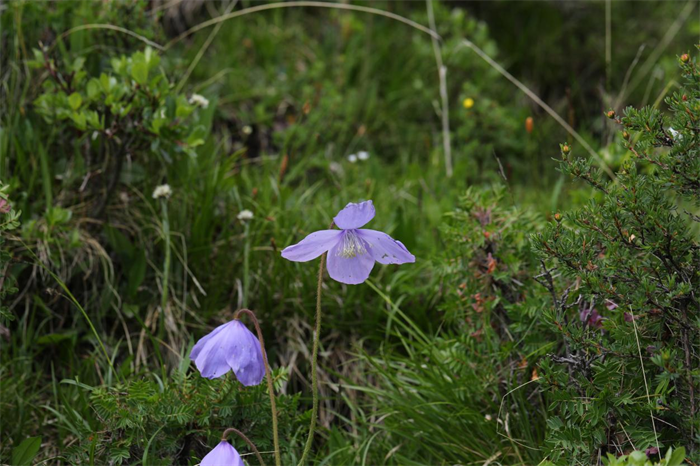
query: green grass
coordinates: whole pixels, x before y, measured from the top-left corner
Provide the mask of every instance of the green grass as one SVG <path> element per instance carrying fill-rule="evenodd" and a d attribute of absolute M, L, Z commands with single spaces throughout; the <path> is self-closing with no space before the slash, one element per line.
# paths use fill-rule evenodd
<path fill-rule="evenodd" d="M 477 345 L 463 327 L 444 317 L 454 285 L 445 271 L 452 248 L 443 228 L 468 188 L 486 192 L 499 183 L 508 186 L 499 205 L 536 213 L 532 226 L 554 211 L 583 203 L 590 194 L 554 171 L 559 142 L 568 138 L 564 130 L 538 110 L 492 68 L 461 45 L 465 36 L 506 66 L 518 49 L 469 10 L 448 3 L 434 5 L 448 79 L 455 177 L 447 179 L 443 160 L 438 78 L 430 37 L 386 18 L 357 13 L 303 9 L 275 10 L 226 22 L 207 46 L 208 29 L 177 44 L 163 55 L 160 71 L 187 94 L 202 93 L 211 103 L 199 113 L 207 137 L 194 156 L 147 151 L 132 155 L 103 216 L 92 218 L 89 213 L 102 194 L 101 178 L 110 165 L 94 158 L 99 143 L 63 124 L 48 125 L 31 107 L 48 73 L 28 64 L 39 41 L 87 23 L 115 24 L 163 45 L 174 33 L 159 26 L 141 1 L 98 9 L 93 1 L 63 3 L 11 2 L 2 14 L 3 43 L 0 132 L 0 180 L 9 186 L 14 210 L 22 210 L 22 227 L 6 244 L 15 259 L 6 270 L 18 280 L 19 291 L 6 303 L 16 320 L 1 323 L 10 330 L 0 358 L 2 420 L 2 462 L 25 437 L 42 436 L 41 462 L 67 463 L 81 451 L 97 465 L 109 440 L 91 394 L 94 389 L 127 390 L 131 383 L 148 381 L 165 397 L 198 383 L 181 377 L 190 345 L 244 305 L 258 311 L 273 365 L 280 367 L 278 386 L 287 395 L 302 394 L 295 416 L 287 417 L 288 461 L 297 460 L 310 400 L 308 369 L 317 272 L 315 263 L 292 263 L 281 259 L 280 250 L 328 224 L 344 204 L 372 198 L 378 211 L 370 226 L 401 240 L 418 258 L 414 265 L 374 267 L 370 284 L 349 287 L 326 279 L 323 298 L 321 434 L 315 446 L 317 464 L 485 464 L 489 459 L 507 464 L 536 464 L 545 430 L 544 395 L 506 372 L 516 357 L 542 348 L 500 348 L 497 338 Z M 79 30 L 53 45 L 49 53 L 59 67 L 84 56 L 89 77 L 110 69 L 109 59 L 144 48 L 135 37 L 107 30 Z M 139 461 L 159 461 L 158 455 L 187 441 L 195 444 L 189 462 L 201 457 L 221 426 L 188 425 L 149 432 Z M 386 3 L 374 5 L 428 24 L 424 4 Z M 603 132 L 600 120 L 583 110 L 578 128 L 595 148 Z M 247 407 L 239 419 L 266 443 L 266 430 L 255 421 L 258 408 Z M 154 187 L 168 182 L 174 195 L 162 205 L 150 197 Z M 552 69 L 529 76 L 536 91 L 540 76 L 557 88 Z M 370 160 L 350 163 L 348 154 L 369 150 Z M 561 114 L 574 110 L 556 96 L 551 103 Z M 201 21 L 216 4 L 207 2 L 192 20 Z M 246 208 L 255 214 L 249 223 L 240 222 L 235 216 Z M 536 129 L 529 135 L 523 122 L 533 114 Z M 185 81 L 185 72 L 199 53 L 203 57 Z M 508 432 L 496 419 L 502 409 L 508 416 Z M 518 323 L 526 334 L 533 315 Z M 468 96 L 476 102 L 470 110 L 460 104 Z M 214 415 L 212 424 L 232 417 Z M 591 87 L 574 97 L 588 98 Z"/>

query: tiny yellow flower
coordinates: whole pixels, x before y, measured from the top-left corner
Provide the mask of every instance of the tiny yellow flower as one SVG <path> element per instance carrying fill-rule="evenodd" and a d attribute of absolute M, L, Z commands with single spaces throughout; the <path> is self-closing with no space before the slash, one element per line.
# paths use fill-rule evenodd
<path fill-rule="evenodd" d="M 465 100 L 464 98 L 463 104 L 464 108 L 468 109 L 472 108 L 474 104 L 474 100 L 471 98 L 466 98 Z"/>

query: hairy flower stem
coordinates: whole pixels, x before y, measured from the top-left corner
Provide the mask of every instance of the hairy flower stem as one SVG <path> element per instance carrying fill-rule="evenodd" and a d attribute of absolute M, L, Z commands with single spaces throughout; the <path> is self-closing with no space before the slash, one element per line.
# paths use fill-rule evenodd
<path fill-rule="evenodd" d="M 222 437 L 222 441 L 226 441 L 229 434 L 231 433 L 235 433 L 245 441 L 253 451 L 257 458 L 261 466 L 266 466 L 259 451 L 253 442 L 245 435 L 240 431 L 234 428 L 228 428 L 223 432 Z"/>
<path fill-rule="evenodd" d="M 321 324 L 321 319 L 322 315 L 321 308 L 322 280 L 323 282 L 324 265 L 326 257 L 326 252 L 321 256 L 318 277 L 316 311 L 312 357 L 312 412 L 308 436 L 303 453 L 298 465 L 303 466 L 312 446 L 318 414 L 318 383 L 317 366 Z"/>
<path fill-rule="evenodd" d="M 241 314 L 247 314 L 251 319 L 255 327 L 260 344 L 263 357 L 271 408 L 273 428 L 273 435 L 275 462 L 276 466 L 281 466 L 281 461 L 278 430 L 278 419 L 274 389 L 271 371 L 265 348 L 263 336 L 260 325 L 254 312 L 246 308 L 235 311 L 234 319 L 238 319 Z M 259 461 L 264 465 L 260 455 L 250 441 L 246 439 L 258 456 Z M 237 431 L 235 431 L 240 435 L 245 439 L 245 437 Z"/>

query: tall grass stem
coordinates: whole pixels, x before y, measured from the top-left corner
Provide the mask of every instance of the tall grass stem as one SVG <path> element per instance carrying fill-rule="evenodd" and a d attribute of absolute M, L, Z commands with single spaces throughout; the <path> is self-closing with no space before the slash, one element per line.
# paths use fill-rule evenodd
<path fill-rule="evenodd" d="M 281 460 L 278 429 L 278 415 L 276 407 L 276 401 L 274 391 L 274 386 L 270 367 L 265 348 L 264 340 L 260 325 L 254 312 L 248 309 L 244 308 L 238 310 L 234 315 L 234 319 L 238 319 L 241 314 L 245 314 L 250 317 L 256 330 L 261 348 L 264 364 L 270 400 L 273 428 L 273 437 L 275 461 L 276 466 L 281 466 Z M 229 430 L 234 431 L 247 441 L 258 457 L 261 465 L 265 465 L 259 453 L 250 440 L 234 429 L 228 429 L 224 434 L 224 440 Z"/>
<path fill-rule="evenodd" d="M 326 253 L 321 256 L 319 268 L 317 290 L 316 312 L 315 321 L 312 355 L 312 412 L 308 436 L 303 452 L 302 456 L 297 466 L 303 466 L 312 446 L 318 415 L 318 407 L 319 403 L 318 394 L 318 376 L 317 371 L 320 334 L 322 313 L 321 304 L 322 286 Z"/>
<path fill-rule="evenodd" d="M 229 434 L 231 433 L 235 433 L 247 443 L 256 456 L 261 466 L 266 466 L 266 465 L 259 451 L 253 442 L 244 434 L 240 431 L 234 428 L 228 428 L 223 432 L 222 437 L 222 441 L 226 441 Z"/>

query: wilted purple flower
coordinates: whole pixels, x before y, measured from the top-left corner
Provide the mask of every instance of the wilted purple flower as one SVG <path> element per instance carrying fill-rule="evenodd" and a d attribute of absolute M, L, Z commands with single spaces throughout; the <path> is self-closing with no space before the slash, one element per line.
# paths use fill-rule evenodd
<path fill-rule="evenodd" d="M 334 217 L 334 223 L 341 230 L 323 230 L 312 233 L 296 245 L 289 246 L 282 251 L 282 256 L 290 261 L 305 262 L 316 258 L 328 251 L 327 265 L 329 274 L 334 280 L 348 284 L 360 284 L 367 279 L 376 261 L 382 264 L 399 264 L 415 262 L 415 258 L 400 241 L 395 240 L 385 233 L 378 231 L 360 228 L 369 222 L 375 215 L 375 209 L 371 200 L 358 203 L 350 203 Z"/>
<path fill-rule="evenodd" d="M 607 309 L 611 311 L 617 308 L 618 306 L 615 302 L 609 299 L 606 300 L 606 305 Z"/>
<path fill-rule="evenodd" d="M 239 454 L 233 446 L 227 440 L 222 440 L 217 446 L 202 459 L 200 466 L 245 466 Z"/>
<path fill-rule="evenodd" d="M 654 455 L 658 455 L 659 453 L 659 449 L 656 447 L 650 447 L 645 450 L 645 455 L 646 453 L 647 457 L 650 457 Z"/>
<path fill-rule="evenodd" d="M 625 312 L 624 314 L 624 318 L 625 322 L 631 322 L 636 319 L 631 313 Z"/>
<path fill-rule="evenodd" d="M 8 201 L 2 198 L 0 198 L 0 213 L 4 213 L 5 214 L 10 212 L 11 210 L 11 206 Z"/>
<path fill-rule="evenodd" d="M 248 386 L 260 384 L 265 373 L 264 361 L 259 340 L 245 325 L 238 320 L 234 320 L 216 328 L 210 333 L 198 341 L 191 351 L 190 359 L 194 361 L 202 376 L 210 379 L 220 377 L 232 369 L 237 378 L 243 385 Z"/>
<path fill-rule="evenodd" d="M 580 311 L 580 319 L 584 326 L 588 325 L 595 328 L 602 328 L 602 324 L 603 318 L 596 309 L 592 308 L 585 308 Z"/>

